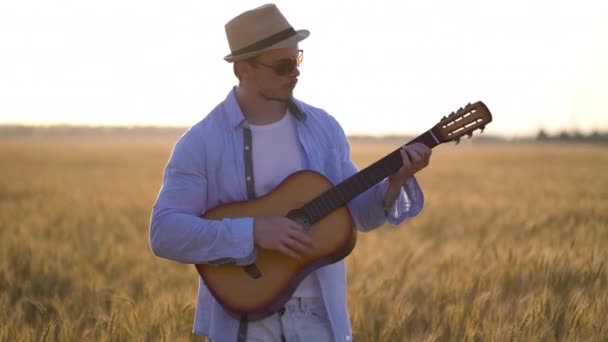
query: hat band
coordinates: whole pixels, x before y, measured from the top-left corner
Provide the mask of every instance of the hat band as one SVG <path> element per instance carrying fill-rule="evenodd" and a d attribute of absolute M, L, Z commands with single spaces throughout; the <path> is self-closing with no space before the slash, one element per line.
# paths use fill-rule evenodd
<path fill-rule="evenodd" d="M 282 31 L 281 31 L 266 38 L 262 40 L 256 42 L 241 49 L 232 52 L 233 57 L 234 56 L 256 51 L 267 47 L 275 44 L 292 36 L 296 35 L 296 31 L 291 27 L 287 29 Z"/>

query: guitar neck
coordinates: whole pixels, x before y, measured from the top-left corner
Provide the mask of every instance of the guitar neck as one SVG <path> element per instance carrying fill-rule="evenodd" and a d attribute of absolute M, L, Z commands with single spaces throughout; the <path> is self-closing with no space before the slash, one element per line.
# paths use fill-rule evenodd
<path fill-rule="evenodd" d="M 311 224 L 316 222 L 338 208 L 346 204 L 351 200 L 401 168 L 402 164 L 402 158 L 399 148 L 352 176 L 330 189 L 304 205 L 302 209 L 309 219 Z M 431 129 L 405 144 L 422 143 L 431 148 L 436 146 L 440 143 L 434 136 Z"/>

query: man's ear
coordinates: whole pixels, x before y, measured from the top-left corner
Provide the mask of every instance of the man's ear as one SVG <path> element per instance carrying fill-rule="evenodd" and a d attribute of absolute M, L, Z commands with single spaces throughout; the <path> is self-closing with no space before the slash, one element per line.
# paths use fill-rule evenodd
<path fill-rule="evenodd" d="M 249 78 L 250 75 L 252 70 L 251 70 L 253 66 L 246 60 L 242 60 L 240 61 L 235 61 L 233 64 L 233 70 L 236 77 L 240 80 L 244 79 Z"/>

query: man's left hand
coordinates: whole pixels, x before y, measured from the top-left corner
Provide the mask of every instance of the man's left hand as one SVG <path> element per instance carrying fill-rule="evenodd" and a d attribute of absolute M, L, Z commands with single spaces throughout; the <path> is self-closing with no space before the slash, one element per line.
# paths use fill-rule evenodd
<path fill-rule="evenodd" d="M 402 185 L 406 179 L 412 176 L 429 165 L 432 149 L 421 143 L 414 143 L 414 144 L 402 146 L 400 151 L 402 156 L 403 166 L 396 172 L 389 176 L 389 186 L 384 198 L 384 202 L 385 210 L 388 210 L 392 205 L 400 191 Z"/>
<path fill-rule="evenodd" d="M 397 184 L 401 185 L 408 178 L 429 165 L 430 159 L 432 153 L 432 149 L 421 143 L 415 143 L 410 145 L 405 145 L 401 147 L 401 153 L 403 165 L 400 169 L 389 177 L 390 183 L 393 184 Z"/>

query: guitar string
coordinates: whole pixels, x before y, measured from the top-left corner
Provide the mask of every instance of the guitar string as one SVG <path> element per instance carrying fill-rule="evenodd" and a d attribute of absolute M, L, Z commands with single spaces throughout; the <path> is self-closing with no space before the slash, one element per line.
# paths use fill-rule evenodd
<path fill-rule="evenodd" d="M 392 152 L 379 161 L 338 185 L 324 193 L 304 206 L 305 213 L 309 216 L 312 224 L 330 212 L 343 205 L 356 196 L 362 189 L 366 190 L 378 182 L 394 169 L 398 169 L 402 164 L 399 149 Z M 436 146 L 437 144 L 430 130 L 408 143 L 421 142 L 430 147 Z"/>

